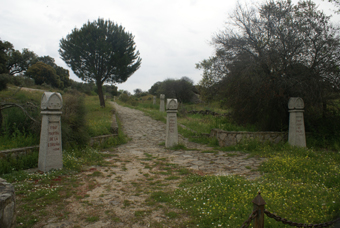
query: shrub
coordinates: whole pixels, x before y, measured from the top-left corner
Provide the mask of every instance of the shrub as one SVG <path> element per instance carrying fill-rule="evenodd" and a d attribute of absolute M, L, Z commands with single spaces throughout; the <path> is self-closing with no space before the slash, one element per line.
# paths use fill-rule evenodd
<path fill-rule="evenodd" d="M 84 101 L 84 95 L 76 91 L 72 91 L 72 93 L 67 93 L 63 95 L 63 99 L 64 103 L 62 113 L 63 111 L 62 120 L 62 138 L 63 148 L 83 146 L 87 145 L 89 139 L 89 135 L 87 129 L 86 120 L 85 122 L 86 111 Z"/>

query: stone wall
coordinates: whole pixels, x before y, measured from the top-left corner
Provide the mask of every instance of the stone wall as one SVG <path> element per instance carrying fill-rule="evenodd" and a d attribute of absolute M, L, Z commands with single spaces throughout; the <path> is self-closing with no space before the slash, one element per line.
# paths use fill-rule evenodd
<path fill-rule="evenodd" d="M 219 143 L 219 146 L 230 146 L 235 145 L 239 143 L 243 140 L 250 140 L 255 139 L 261 141 L 259 142 L 264 142 L 268 141 L 273 143 L 286 142 L 288 139 L 288 133 L 276 132 L 251 132 L 229 131 L 225 131 L 218 129 L 212 129 L 210 133 L 210 137 L 216 137 Z"/>
<path fill-rule="evenodd" d="M 9 153 L 10 154 L 13 156 L 17 156 L 26 155 L 34 151 L 38 151 L 39 149 L 39 145 L 36 146 L 26 147 L 12 149 L 4 150 L 0 151 L 0 158 L 6 157 Z"/>
<path fill-rule="evenodd" d="M 89 144 L 92 145 L 95 143 L 102 143 L 109 138 L 114 137 L 116 137 L 118 134 L 118 124 L 116 119 L 116 115 L 114 110 L 111 111 L 113 112 L 112 119 L 111 127 L 110 132 L 113 134 L 99 136 L 91 138 Z M 17 156 L 26 155 L 36 150 L 39 150 L 39 145 L 35 146 L 19 148 L 4 150 L 0 151 L 0 158 L 7 156 L 9 154 L 13 156 Z"/>
<path fill-rule="evenodd" d="M 0 178 L 0 227 L 3 228 L 10 228 L 15 227 L 16 218 L 15 203 L 15 195 L 14 188 L 11 184 L 7 183 L 4 179 Z"/>

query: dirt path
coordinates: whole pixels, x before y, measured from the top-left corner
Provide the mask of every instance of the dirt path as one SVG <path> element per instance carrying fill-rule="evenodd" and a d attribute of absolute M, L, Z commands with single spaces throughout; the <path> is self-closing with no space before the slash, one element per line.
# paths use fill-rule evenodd
<path fill-rule="evenodd" d="M 123 126 L 123 130 L 131 140 L 125 144 L 106 152 L 112 156 L 106 159 L 108 165 L 101 167 L 88 167 L 87 171 L 77 175 L 78 179 L 83 180 L 81 185 L 77 188 L 78 196 L 80 191 L 82 197 L 70 197 L 67 201 L 68 220 L 60 222 L 52 218 L 44 224 L 36 224 L 36 227 L 54 228 L 61 227 L 85 227 L 89 228 L 106 227 L 127 227 L 131 228 L 146 227 L 180 227 L 183 222 L 188 219 L 184 213 L 166 204 L 167 192 L 173 190 L 178 186 L 180 179 L 190 171 L 203 175 L 224 175 L 239 174 L 251 179 L 256 178 L 259 174 L 251 169 L 258 167 L 262 160 L 251 158 L 246 159 L 247 155 L 237 152 L 230 152 L 202 153 L 213 149 L 206 146 L 189 142 L 181 136 L 179 141 L 191 150 L 181 150 L 177 151 L 165 149 L 163 144 L 165 140 L 165 124 L 145 116 L 143 112 L 120 106 L 115 103 L 115 107 Z"/>

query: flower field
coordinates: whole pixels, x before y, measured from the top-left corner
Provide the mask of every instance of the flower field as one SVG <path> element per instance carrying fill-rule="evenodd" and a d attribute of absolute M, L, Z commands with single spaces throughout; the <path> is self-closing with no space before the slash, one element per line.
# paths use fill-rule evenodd
<path fill-rule="evenodd" d="M 251 155 L 268 157 L 268 161 L 263 164 L 260 169 L 263 173 L 262 177 L 253 181 L 237 176 L 191 176 L 182 184 L 181 188 L 177 190 L 173 196 L 174 203 L 181 208 L 187 210 L 193 217 L 189 224 L 194 227 L 240 227 L 247 218 L 251 214 L 253 206 L 252 201 L 259 191 L 266 203 L 266 209 L 282 217 L 295 222 L 304 223 L 319 223 L 333 220 L 335 217 L 339 216 L 340 208 L 340 152 L 315 151 L 310 149 L 293 148 L 286 145 L 282 146 L 281 150 L 272 151 L 268 145 L 259 150 L 247 152 Z M 265 216 L 265 227 L 290 227 Z"/>

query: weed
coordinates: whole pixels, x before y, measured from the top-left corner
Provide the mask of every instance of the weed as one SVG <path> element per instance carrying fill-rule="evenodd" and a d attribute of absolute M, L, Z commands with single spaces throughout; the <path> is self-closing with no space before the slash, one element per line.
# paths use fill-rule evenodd
<path fill-rule="evenodd" d="M 175 212 L 169 212 L 165 214 L 167 215 L 166 216 L 170 218 L 171 219 L 177 218 L 178 216 L 179 215 Z"/>
<path fill-rule="evenodd" d="M 87 222 L 91 222 L 91 223 L 99 221 L 99 217 L 97 216 L 89 216 L 91 217 L 87 217 L 86 220 Z"/>

